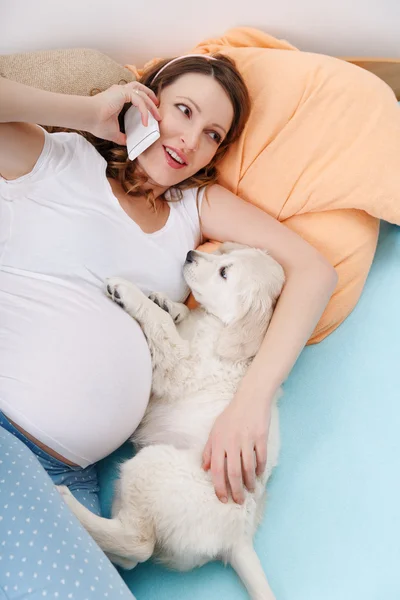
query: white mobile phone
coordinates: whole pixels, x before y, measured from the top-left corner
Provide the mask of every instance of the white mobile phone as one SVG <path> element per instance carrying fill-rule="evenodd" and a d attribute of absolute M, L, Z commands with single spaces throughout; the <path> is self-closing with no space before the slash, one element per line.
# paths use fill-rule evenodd
<path fill-rule="evenodd" d="M 143 125 L 141 113 L 137 107 L 131 106 L 127 111 L 124 118 L 125 131 L 127 138 L 127 142 L 128 158 L 133 161 L 136 158 L 157 140 L 160 136 L 159 126 L 157 120 L 148 112 L 148 123 L 147 127 Z"/>

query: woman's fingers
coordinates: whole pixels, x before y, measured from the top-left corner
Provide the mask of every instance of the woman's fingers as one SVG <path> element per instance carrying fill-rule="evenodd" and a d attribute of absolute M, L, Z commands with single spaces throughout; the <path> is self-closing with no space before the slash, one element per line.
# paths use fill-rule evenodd
<path fill-rule="evenodd" d="M 203 458 L 202 456 L 203 462 L 203 469 L 206 471 L 210 469 L 211 465 L 212 445 L 212 438 L 210 437 L 203 452 Z"/>
<path fill-rule="evenodd" d="M 131 96 L 130 100 L 133 105 L 136 106 L 141 113 L 142 117 L 142 122 L 144 126 L 148 126 L 148 113 L 150 112 L 157 121 L 161 120 L 157 107 L 154 104 L 143 92 L 138 91 L 134 90 Z"/>
<path fill-rule="evenodd" d="M 228 502 L 228 492 L 226 479 L 225 472 L 225 451 L 221 448 L 213 448 L 211 458 L 211 467 L 212 479 L 216 494 L 219 499 L 223 502 Z"/>
<path fill-rule="evenodd" d="M 242 460 L 243 480 L 246 487 L 251 493 L 255 490 L 256 476 L 256 459 L 254 449 L 254 447 L 250 445 L 246 445 L 246 446 L 242 448 Z"/>
<path fill-rule="evenodd" d="M 131 102 L 140 112 L 143 125 L 146 126 L 148 125 L 148 108 L 146 104 L 142 98 L 134 91 L 131 95 Z"/>
<path fill-rule="evenodd" d="M 136 82 L 133 84 L 128 84 L 130 87 L 128 101 L 130 102 L 140 110 L 142 117 L 142 122 L 146 127 L 148 123 L 148 112 L 150 112 L 157 121 L 161 120 L 161 117 L 158 111 L 156 104 L 158 104 L 158 100 L 154 93 L 143 85 Z"/>
<path fill-rule="evenodd" d="M 231 449 L 227 454 L 227 471 L 229 483 L 231 489 L 232 495 L 233 500 L 237 503 L 242 504 L 244 501 L 244 494 L 243 479 L 240 449 Z"/>
<path fill-rule="evenodd" d="M 159 101 L 157 97 L 153 91 L 144 85 L 138 82 L 132 82 L 132 83 L 135 87 L 135 88 L 144 93 L 148 96 L 155 105 L 159 105 Z"/>
<path fill-rule="evenodd" d="M 257 464 L 256 473 L 257 476 L 261 476 L 264 472 L 266 467 L 267 459 L 267 444 L 266 440 L 262 439 L 256 444 L 255 448 Z"/>
<path fill-rule="evenodd" d="M 213 448 L 211 441 L 209 441 L 203 453 L 203 467 L 206 471 L 211 466 L 212 479 L 216 494 L 221 501 L 226 502 L 230 494 L 236 503 L 243 504 L 245 497 L 244 485 L 250 492 L 254 492 L 256 483 L 256 457 L 261 457 L 257 462 L 257 466 L 260 470 L 260 475 L 265 468 L 266 454 L 263 460 L 263 447 L 259 448 L 257 456 L 253 445 L 247 445 L 241 450 L 236 448 L 226 452 L 222 449 Z"/>

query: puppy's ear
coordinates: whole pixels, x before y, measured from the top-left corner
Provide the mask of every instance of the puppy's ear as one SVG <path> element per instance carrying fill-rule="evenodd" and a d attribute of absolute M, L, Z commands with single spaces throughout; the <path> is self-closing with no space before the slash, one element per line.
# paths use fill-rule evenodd
<path fill-rule="evenodd" d="M 265 334 L 273 313 L 274 303 L 271 298 L 257 299 L 253 298 L 253 301 L 245 313 L 243 317 L 225 327 L 221 334 L 217 344 L 216 351 L 219 356 L 230 360 L 240 360 L 253 358 L 259 349 Z"/>
<path fill-rule="evenodd" d="M 247 249 L 250 247 L 248 246 L 233 242 L 223 242 L 219 247 L 216 252 L 217 253 L 222 254 L 226 254 L 235 250 L 240 250 Z"/>

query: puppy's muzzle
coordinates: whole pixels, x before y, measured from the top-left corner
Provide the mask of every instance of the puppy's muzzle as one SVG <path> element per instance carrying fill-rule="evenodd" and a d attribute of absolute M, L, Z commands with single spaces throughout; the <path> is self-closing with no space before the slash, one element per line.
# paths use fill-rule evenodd
<path fill-rule="evenodd" d="M 196 262 L 195 261 L 195 252 L 191 250 L 187 254 L 185 263 L 187 264 Z"/>

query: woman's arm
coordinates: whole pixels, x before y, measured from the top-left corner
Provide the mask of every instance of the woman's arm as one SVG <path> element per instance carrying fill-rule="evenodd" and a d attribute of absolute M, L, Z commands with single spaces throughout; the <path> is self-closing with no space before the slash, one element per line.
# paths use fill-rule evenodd
<path fill-rule="evenodd" d="M 70 128 L 82 129 L 91 121 L 90 114 L 92 102 L 90 97 L 49 92 L 0 77 L 0 123 L 22 122 L 29 123 L 39 123 L 43 125 L 51 125 Z"/>
<path fill-rule="evenodd" d="M 257 475 L 264 471 L 266 460 L 266 442 L 269 424 L 269 414 L 270 404 L 277 390 L 287 377 L 318 322 L 336 286 L 337 276 L 333 267 L 310 245 L 297 235 L 263 211 L 247 203 L 217 184 L 208 190 L 207 200 L 203 202 L 201 216 L 204 237 L 221 241 L 232 241 L 266 249 L 284 267 L 286 282 L 260 349 L 242 382 L 233 402 L 217 421 L 212 432 L 204 454 L 204 468 L 211 467 L 216 493 L 220 499 L 228 496 L 225 478 L 225 467 L 227 468 L 230 487 L 235 501 L 243 502 L 243 481 L 250 489 L 254 487 L 255 472 L 254 455 L 255 450 L 257 463 Z M 248 410 L 251 402 L 252 411 Z"/>
<path fill-rule="evenodd" d="M 85 124 L 89 123 L 90 109 L 90 98 L 85 97 L 54 93 L 38 89 L 0 77 L 0 173 L 3 178 L 13 180 L 30 172 L 37 161 L 44 145 L 44 133 L 35 123 L 80 129 L 84 129 Z"/>
<path fill-rule="evenodd" d="M 132 103 L 141 111 L 143 123 L 147 124 L 149 110 L 156 119 L 160 119 L 156 104 L 158 100 L 153 92 L 137 81 L 124 85 L 114 85 L 105 91 L 92 97 L 55 93 L 34 88 L 5 78 L 0 76 L 0 173 L 7 179 L 16 178 L 30 171 L 38 158 L 43 147 L 44 139 L 43 132 L 34 124 L 50 125 L 91 132 L 98 137 L 113 141 L 121 145 L 126 143 L 126 136 L 120 131 L 118 118 L 119 114 L 126 103 Z"/>

